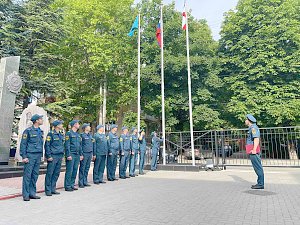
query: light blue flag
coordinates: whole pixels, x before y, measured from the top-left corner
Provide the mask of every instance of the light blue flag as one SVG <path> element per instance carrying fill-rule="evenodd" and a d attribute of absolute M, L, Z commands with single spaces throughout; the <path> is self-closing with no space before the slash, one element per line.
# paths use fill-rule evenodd
<path fill-rule="evenodd" d="M 133 24 L 129 33 L 128 32 L 128 36 L 132 37 L 134 35 L 135 29 L 136 31 L 139 27 L 139 17 L 137 16 Z"/>

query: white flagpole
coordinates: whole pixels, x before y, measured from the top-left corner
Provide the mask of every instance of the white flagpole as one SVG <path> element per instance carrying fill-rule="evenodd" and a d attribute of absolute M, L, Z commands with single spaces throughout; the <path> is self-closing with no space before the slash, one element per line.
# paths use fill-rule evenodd
<path fill-rule="evenodd" d="M 164 29 L 163 22 L 163 3 L 161 3 L 161 13 L 160 17 L 161 35 L 161 85 L 162 111 L 162 126 L 163 144 L 163 165 L 166 165 L 166 148 L 165 123 L 165 99 L 164 75 L 164 38 L 163 33 Z"/>
<path fill-rule="evenodd" d="M 186 0 L 184 9 L 186 14 L 186 38 L 187 54 L 187 58 L 188 76 L 188 86 L 189 104 L 189 110 L 190 128 L 191 142 L 192 160 L 192 165 L 195 166 L 195 161 L 194 144 L 193 125 L 193 120 L 192 105 L 191 82 L 191 78 L 190 63 L 189 44 L 189 38 L 188 19 L 188 14 L 186 8 Z"/>
<path fill-rule="evenodd" d="M 140 13 L 138 16 L 138 122 L 137 127 L 139 133 L 140 129 L 140 125 L 141 111 L 141 101 L 140 103 L 141 95 L 141 88 L 140 81 L 141 65 L 140 58 L 141 58 L 140 54 L 141 44 L 141 40 L 140 23 Z"/>

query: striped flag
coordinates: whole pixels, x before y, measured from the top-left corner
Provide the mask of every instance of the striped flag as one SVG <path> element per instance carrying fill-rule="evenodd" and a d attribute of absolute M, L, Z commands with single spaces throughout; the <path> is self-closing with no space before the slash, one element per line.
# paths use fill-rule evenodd
<path fill-rule="evenodd" d="M 182 29 L 185 30 L 186 30 L 187 22 L 186 8 L 184 5 L 184 10 L 182 14 Z"/>
<path fill-rule="evenodd" d="M 161 23 L 159 22 L 157 26 L 156 35 L 157 41 L 159 46 L 162 47 L 161 38 Z"/>

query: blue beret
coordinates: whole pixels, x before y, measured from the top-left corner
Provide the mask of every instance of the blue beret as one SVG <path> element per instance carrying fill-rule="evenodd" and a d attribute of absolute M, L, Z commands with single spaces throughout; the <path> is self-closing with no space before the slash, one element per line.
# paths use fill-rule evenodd
<path fill-rule="evenodd" d="M 103 125 L 98 125 L 96 128 L 98 131 L 99 129 L 105 127 Z"/>
<path fill-rule="evenodd" d="M 81 122 L 78 120 L 72 120 L 69 124 L 72 128 L 75 124 Z"/>
<path fill-rule="evenodd" d="M 252 115 L 251 114 L 247 114 L 247 116 L 246 116 L 248 120 L 254 123 L 258 122 L 257 121 L 256 118 Z"/>
<path fill-rule="evenodd" d="M 39 119 L 43 118 L 43 116 L 41 115 L 35 114 L 31 117 L 31 121 L 34 122 L 38 120 Z"/>
<path fill-rule="evenodd" d="M 83 130 L 87 127 L 91 125 L 88 123 L 84 123 L 82 126 L 82 130 Z"/>
<path fill-rule="evenodd" d="M 64 123 L 62 122 L 64 121 L 59 120 L 55 120 L 52 124 L 55 128 L 57 126 Z"/>
<path fill-rule="evenodd" d="M 128 129 L 125 125 L 123 128 L 122 126 L 122 131 L 126 129 Z"/>
<path fill-rule="evenodd" d="M 117 128 L 119 127 L 115 124 L 112 124 L 111 127 L 111 129 Z"/>
<path fill-rule="evenodd" d="M 134 127 L 131 129 L 131 133 L 132 132 L 136 129 L 138 128 Z"/>

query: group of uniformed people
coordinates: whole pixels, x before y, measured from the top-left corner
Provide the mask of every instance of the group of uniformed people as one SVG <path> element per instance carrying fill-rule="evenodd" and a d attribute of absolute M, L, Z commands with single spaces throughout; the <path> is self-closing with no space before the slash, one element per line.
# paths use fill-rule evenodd
<path fill-rule="evenodd" d="M 31 119 L 33 125 L 25 130 L 22 136 L 20 150 L 24 165 L 24 170 L 22 192 L 24 202 L 32 199 L 41 199 L 36 194 L 36 183 L 38 178 L 43 149 L 45 149 L 45 158 L 47 161 L 47 171 L 45 179 L 45 195 L 50 196 L 60 194 L 56 189 L 56 184 L 60 174 L 63 157 L 65 156 L 66 162 L 66 170 L 65 174 L 64 187 L 66 191 L 73 191 L 79 189 L 74 185 L 79 167 L 79 172 L 78 187 L 82 188 L 90 186 L 88 182 L 88 174 L 91 162 L 94 161 L 93 176 L 93 183 L 97 185 L 101 183 L 106 183 L 103 178 L 105 167 L 107 165 L 107 181 L 113 181 L 118 180 L 116 177 L 117 162 L 119 157 L 119 178 L 122 179 L 138 176 L 135 172 L 135 166 L 139 156 L 139 174 L 144 176 L 144 166 L 146 151 L 146 142 L 144 129 L 138 132 L 137 128 L 132 128 L 130 133 L 128 127 L 123 127 L 121 137 L 117 135 L 118 125 L 112 125 L 110 131 L 107 136 L 103 125 L 96 126 L 96 133 L 92 136 L 90 124 L 83 124 L 81 128 L 83 133 L 79 133 L 80 125 L 78 120 L 74 120 L 69 123 L 70 129 L 64 136 L 63 131 L 63 121 L 57 120 L 52 123 L 53 128 L 48 134 L 44 145 L 43 141 L 43 131 L 39 128 L 43 123 L 42 116 L 35 114 Z M 157 157 L 162 139 L 158 138 L 156 132 L 152 132 L 152 152 L 151 171 L 157 170 Z M 126 175 L 126 171 L 129 165 L 129 176 Z"/>

